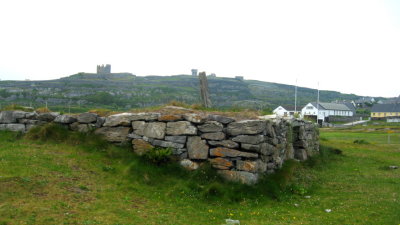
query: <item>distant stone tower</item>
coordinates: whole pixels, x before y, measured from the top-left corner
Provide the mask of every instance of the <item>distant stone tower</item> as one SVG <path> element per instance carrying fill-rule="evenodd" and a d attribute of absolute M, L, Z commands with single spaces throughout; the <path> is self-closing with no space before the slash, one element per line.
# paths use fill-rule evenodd
<path fill-rule="evenodd" d="M 97 65 L 97 74 L 110 74 L 111 72 L 111 65 L 109 64 L 104 65 L 104 64 L 102 65 Z"/>
<path fill-rule="evenodd" d="M 192 69 L 191 72 L 192 72 L 192 76 L 197 76 L 198 72 L 198 70 L 196 69 Z"/>

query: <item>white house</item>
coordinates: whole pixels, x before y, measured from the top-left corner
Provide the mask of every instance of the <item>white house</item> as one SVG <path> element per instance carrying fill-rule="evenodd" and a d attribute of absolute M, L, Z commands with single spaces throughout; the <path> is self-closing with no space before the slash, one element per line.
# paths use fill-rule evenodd
<path fill-rule="evenodd" d="M 302 117 L 307 116 L 313 116 L 317 117 L 317 113 L 318 115 L 318 120 L 320 120 L 324 121 L 330 116 L 342 116 L 351 117 L 355 114 L 354 113 L 349 107 L 344 104 L 332 103 L 319 103 L 319 107 L 318 108 L 317 103 L 313 102 L 314 103 L 309 103 L 304 107 L 302 108 L 301 113 Z"/>
<path fill-rule="evenodd" d="M 277 108 L 273 110 L 273 113 L 278 116 L 281 117 L 286 117 L 293 116 L 295 112 L 294 107 L 289 107 L 291 106 L 287 107 L 279 106 Z"/>

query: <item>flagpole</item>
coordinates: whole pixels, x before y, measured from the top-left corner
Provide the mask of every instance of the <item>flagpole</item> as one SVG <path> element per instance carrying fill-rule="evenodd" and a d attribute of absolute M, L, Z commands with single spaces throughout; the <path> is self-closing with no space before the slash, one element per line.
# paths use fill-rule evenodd
<path fill-rule="evenodd" d="M 295 91 L 295 107 L 294 114 L 298 113 L 297 112 L 297 79 L 296 77 Z"/>
<path fill-rule="evenodd" d="M 318 87 L 317 90 L 318 88 L 317 101 L 317 122 L 318 124 L 319 114 L 319 102 L 320 94 L 319 85 L 319 81 L 318 83 Z"/>

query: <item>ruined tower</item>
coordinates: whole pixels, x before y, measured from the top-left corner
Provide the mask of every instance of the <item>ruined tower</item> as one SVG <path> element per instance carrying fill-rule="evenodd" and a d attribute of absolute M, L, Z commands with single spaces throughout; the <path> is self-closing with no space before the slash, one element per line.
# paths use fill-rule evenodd
<path fill-rule="evenodd" d="M 192 76 L 197 76 L 198 74 L 198 70 L 196 69 L 192 69 L 191 72 L 192 72 Z"/>
<path fill-rule="evenodd" d="M 105 64 L 107 65 L 101 64 L 103 65 L 97 65 L 97 74 L 110 74 L 111 72 L 111 65 L 109 64 Z"/>

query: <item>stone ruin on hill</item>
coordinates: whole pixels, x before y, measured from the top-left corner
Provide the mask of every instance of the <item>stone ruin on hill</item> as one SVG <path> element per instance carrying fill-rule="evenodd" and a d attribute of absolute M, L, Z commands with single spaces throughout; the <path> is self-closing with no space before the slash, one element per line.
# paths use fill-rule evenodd
<path fill-rule="evenodd" d="M 57 113 L 44 113 L 13 111 L 2 111 L 0 115 L 0 130 L 8 130 L 25 132 L 33 127 L 51 122 L 62 124 L 73 131 L 86 132 L 92 131 L 97 134 L 103 135 L 108 142 L 119 143 L 127 142 L 132 143 L 133 152 L 140 155 L 150 150 L 155 146 L 173 148 L 173 154 L 180 158 L 180 164 L 188 169 L 193 170 L 197 169 L 201 163 L 208 162 L 216 169 L 221 176 L 229 180 L 250 184 L 256 183 L 261 174 L 271 173 L 280 168 L 285 160 L 292 159 L 303 161 L 319 151 L 319 133 L 317 128 L 310 122 L 295 119 L 289 120 L 278 119 L 264 120 L 239 120 L 219 115 L 207 115 L 191 113 L 173 114 L 149 113 L 124 113 L 105 117 L 101 117 L 93 113 L 84 113 L 77 115 L 61 115 Z"/>

